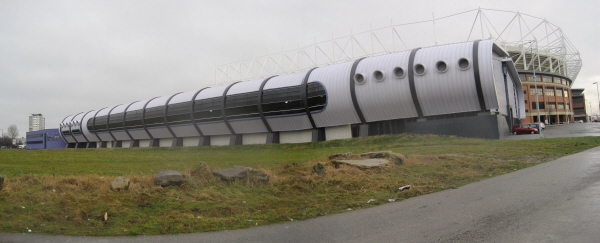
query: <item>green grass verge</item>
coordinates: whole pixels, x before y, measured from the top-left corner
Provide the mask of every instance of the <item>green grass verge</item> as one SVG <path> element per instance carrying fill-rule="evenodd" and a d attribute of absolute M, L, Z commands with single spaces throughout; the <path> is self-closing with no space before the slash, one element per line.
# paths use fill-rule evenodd
<path fill-rule="evenodd" d="M 387 203 L 389 199 L 401 200 L 462 185 L 523 168 L 600 145 L 600 137 L 563 138 L 527 140 L 487 140 L 428 135 L 403 134 L 301 144 L 282 144 L 211 147 L 104 149 L 22 150 L 0 150 L 0 172 L 5 178 L 5 187 L 0 193 L 0 232 L 26 232 L 30 228 L 33 233 L 79 235 L 109 235 L 168 234 L 244 228 L 292 220 L 300 220 Z M 217 180 L 188 176 L 186 184 L 180 187 L 159 188 L 153 184 L 154 173 L 164 169 L 178 170 L 187 175 L 203 160 L 215 170 L 241 165 L 261 169 L 271 175 L 271 181 L 264 185 L 250 185 L 242 183 L 225 184 Z M 333 168 L 326 159 L 329 154 L 348 152 L 357 153 L 388 150 L 406 155 L 405 164 L 378 170 L 364 171 L 347 167 Z M 125 176 L 133 180 L 131 188 L 124 192 L 110 192 L 109 183 L 117 176 Z M 328 173 L 327 177 L 320 177 L 311 172 L 311 166 L 318 162 L 325 163 Z M 396 192 L 396 188 L 409 184 L 414 187 L 410 191 Z M 368 199 L 376 200 L 367 204 Z M 108 220 L 103 219 L 106 212 Z"/>

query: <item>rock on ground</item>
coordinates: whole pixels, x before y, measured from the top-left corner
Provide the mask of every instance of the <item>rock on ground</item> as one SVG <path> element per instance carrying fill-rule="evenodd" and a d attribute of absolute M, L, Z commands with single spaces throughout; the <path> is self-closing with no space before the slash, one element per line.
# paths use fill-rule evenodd
<path fill-rule="evenodd" d="M 213 172 L 209 165 L 202 161 L 201 161 L 195 170 L 194 170 L 190 173 L 191 175 L 203 178 L 206 177 L 211 177 L 213 176 Z"/>
<path fill-rule="evenodd" d="M 324 165 L 320 163 L 318 163 L 313 166 L 313 170 L 320 176 L 326 176 L 326 170 Z"/>
<path fill-rule="evenodd" d="M 399 165 L 403 164 L 404 160 L 404 156 L 402 154 L 394 153 L 390 151 L 382 151 L 378 152 L 372 152 L 360 154 L 361 157 L 365 158 L 369 158 L 373 159 L 378 158 L 388 159 L 389 160 L 395 164 Z"/>
<path fill-rule="evenodd" d="M 237 167 L 225 169 L 213 172 L 214 175 L 218 177 L 222 180 L 228 182 L 232 182 L 237 180 L 262 183 L 266 183 L 269 179 L 269 175 L 259 170 L 249 167 L 239 166 L 235 166 Z"/>
<path fill-rule="evenodd" d="M 353 154 L 350 152 L 346 152 L 348 153 L 342 153 L 330 155 L 328 158 L 330 159 L 328 160 L 343 159 L 349 159 L 353 157 Z"/>
<path fill-rule="evenodd" d="M 390 165 L 390 161 L 389 161 L 385 159 L 379 159 L 375 159 L 353 160 L 338 160 L 332 161 L 333 164 L 337 166 L 341 164 L 346 165 L 353 166 L 363 170 L 365 169 L 380 168 L 385 167 Z"/>
<path fill-rule="evenodd" d="M 116 177 L 110 184 L 111 191 L 112 190 L 126 190 L 129 188 L 131 181 L 129 178 L 127 178 L 119 176 L 120 177 Z"/>
<path fill-rule="evenodd" d="M 180 185 L 183 184 L 184 180 L 183 175 L 177 171 L 169 170 L 162 170 L 157 173 L 155 180 L 155 184 L 158 185 L 165 187 L 166 186 L 176 185 Z"/>

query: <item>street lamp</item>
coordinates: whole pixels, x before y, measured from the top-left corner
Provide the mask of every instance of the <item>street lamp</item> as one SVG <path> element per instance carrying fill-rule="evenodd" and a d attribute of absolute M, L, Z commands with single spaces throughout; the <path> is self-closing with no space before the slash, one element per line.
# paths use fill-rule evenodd
<path fill-rule="evenodd" d="M 531 61 L 533 66 L 533 76 L 536 93 L 535 98 L 536 96 L 536 98 L 537 117 L 539 130 L 538 132 L 541 138 L 542 134 L 542 127 L 540 123 L 541 123 L 539 107 L 539 100 L 538 96 L 539 94 L 539 90 L 537 85 L 537 81 L 535 71 L 535 62 L 533 52 L 533 42 L 530 42 L 530 52 L 532 57 Z M 537 39 L 535 39 L 536 47 L 537 45 Z"/>
<path fill-rule="evenodd" d="M 599 114 L 600 112 L 600 92 L 598 88 L 598 82 L 596 82 L 592 83 L 597 85 L 598 100 L 599 108 Z"/>

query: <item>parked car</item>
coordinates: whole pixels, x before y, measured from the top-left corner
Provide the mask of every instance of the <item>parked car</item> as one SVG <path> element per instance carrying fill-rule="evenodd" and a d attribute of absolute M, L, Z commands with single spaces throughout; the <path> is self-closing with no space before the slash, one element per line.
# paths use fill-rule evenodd
<path fill-rule="evenodd" d="M 577 120 L 577 123 L 583 123 L 583 120 Z"/>
<path fill-rule="evenodd" d="M 531 134 L 535 134 L 539 133 L 538 129 L 530 127 L 531 126 L 525 125 L 514 125 L 512 131 L 514 135 L 521 134 L 527 134 L 527 133 Z"/>
<path fill-rule="evenodd" d="M 533 123 L 529 124 L 524 124 L 532 128 L 538 129 L 539 132 L 540 129 L 540 124 L 538 123 Z M 542 130 L 543 128 L 543 127 L 541 128 Z"/>

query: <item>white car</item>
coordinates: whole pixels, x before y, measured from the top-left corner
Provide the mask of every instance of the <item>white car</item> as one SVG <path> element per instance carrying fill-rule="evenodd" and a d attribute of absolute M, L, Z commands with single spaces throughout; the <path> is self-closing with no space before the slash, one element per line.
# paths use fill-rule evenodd
<path fill-rule="evenodd" d="M 577 123 L 583 123 L 583 120 L 577 120 Z"/>
<path fill-rule="evenodd" d="M 536 127 L 535 128 L 541 127 L 541 129 L 545 129 L 546 125 L 544 123 L 540 122 L 539 124 L 537 123 L 535 123 L 525 124 L 530 126 L 532 127 Z"/>

